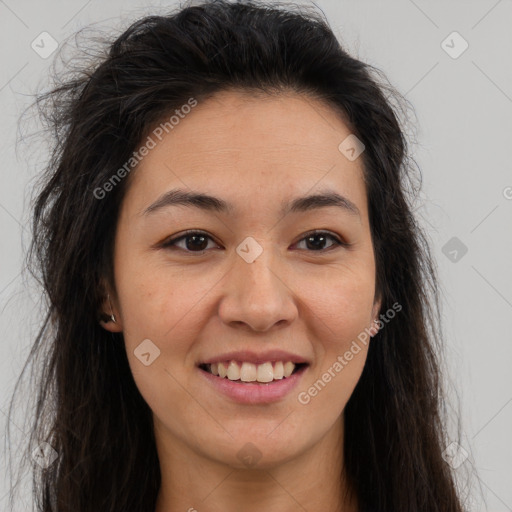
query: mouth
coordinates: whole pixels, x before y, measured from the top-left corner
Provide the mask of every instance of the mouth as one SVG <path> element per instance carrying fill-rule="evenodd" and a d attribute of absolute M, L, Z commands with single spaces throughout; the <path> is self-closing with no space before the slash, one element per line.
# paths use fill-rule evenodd
<path fill-rule="evenodd" d="M 200 375 L 204 378 L 205 390 L 212 390 L 211 400 L 216 401 L 220 397 L 227 398 L 236 403 L 251 405 L 275 403 L 290 397 L 292 390 L 296 388 L 308 369 L 310 363 L 285 361 L 269 361 L 258 364 L 231 360 L 229 361 L 220 361 L 213 363 L 202 363 L 197 366 Z"/>
<path fill-rule="evenodd" d="M 211 375 L 234 382 L 242 383 L 267 384 L 289 378 L 307 367 L 309 363 L 294 363 L 290 361 L 286 361 L 266 362 L 262 364 L 257 364 L 246 362 L 241 362 L 232 360 L 228 361 L 215 363 L 205 363 L 199 364 L 199 368 L 203 371 Z"/>

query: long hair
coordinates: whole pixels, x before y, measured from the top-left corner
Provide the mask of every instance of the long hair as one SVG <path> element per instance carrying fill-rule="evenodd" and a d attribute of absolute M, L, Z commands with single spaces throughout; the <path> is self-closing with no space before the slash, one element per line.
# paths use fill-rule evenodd
<path fill-rule="evenodd" d="M 48 467 L 32 464 L 34 502 L 40 512 L 153 512 L 161 478 L 150 410 L 135 385 L 127 360 L 122 334 L 107 333 L 98 323 L 99 307 L 103 299 L 102 278 L 113 288 L 113 244 L 119 210 L 130 178 L 123 179 L 102 199 L 94 194 L 133 154 L 150 129 L 192 97 L 200 102 L 223 90 L 236 89 L 262 93 L 297 92 L 327 103 L 342 117 L 365 146 L 363 162 L 372 238 L 376 262 L 376 289 L 382 300 L 381 311 L 391 310 L 398 301 L 403 310 L 376 335 L 370 345 L 364 370 L 345 410 L 344 450 L 346 478 L 356 491 L 362 512 L 458 512 L 462 510 L 451 469 L 442 456 L 447 443 L 443 411 L 444 398 L 439 359 L 442 349 L 436 270 L 426 237 L 414 216 L 410 196 L 420 188 L 399 110 L 406 100 L 391 87 L 379 70 L 347 54 L 322 15 L 308 7 L 282 9 L 282 5 L 219 0 L 188 6 L 164 15 L 152 15 L 137 20 L 120 35 L 101 41 L 101 53 L 86 65 L 72 69 L 36 100 L 37 107 L 54 137 L 54 145 L 33 204 L 32 241 L 26 262 L 44 290 L 47 312 L 22 374 L 31 360 L 38 379 L 34 416 L 26 457 L 44 441 L 55 450 L 56 459 Z"/>

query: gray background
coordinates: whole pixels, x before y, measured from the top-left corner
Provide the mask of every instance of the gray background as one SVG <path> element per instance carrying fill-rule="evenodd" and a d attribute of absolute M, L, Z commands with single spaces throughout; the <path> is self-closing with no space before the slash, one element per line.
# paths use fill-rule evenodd
<path fill-rule="evenodd" d="M 470 510 L 512 511 L 512 334 L 512 272 L 510 262 L 512 243 L 512 176 L 510 158 L 512 137 L 512 29 L 512 4 L 510 0 L 460 1 L 358 1 L 321 0 L 317 2 L 349 52 L 384 71 L 392 84 L 410 100 L 416 111 L 417 142 L 410 148 L 423 173 L 423 188 L 416 212 L 428 232 L 438 266 L 441 285 L 449 381 L 460 397 L 462 416 L 462 447 L 469 455 L 455 471 L 458 476 L 475 467 L 477 474 L 473 481 L 477 494 L 472 499 Z M 85 24 L 100 22 L 101 27 L 121 29 L 138 16 L 176 6 L 177 2 L 108 1 L 0 0 L 0 149 L 2 155 L 0 201 L 1 250 L 0 255 L 0 433 L 5 432 L 7 404 L 40 322 L 39 290 L 21 274 L 23 255 L 30 237 L 28 202 L 31 187 L 46 159 L 45 147 L 29 139 L 15 146 L 20 115 L 32 99 L 31 95 L 45 86 L 53 55 L 44 60 L 30 46 L 46 30 L 60 43 Z M 450 35 L 443 49 L 442 42 L 455 30 L 470 44 L 466 51 L 454 59 L 445 50 L 459 52 L 462 42 Z M 21 413 L 10 427 L 21 443 L 26 432 Z M 6 508 L 7 479 L 0 480 L 0 509 Z M 6 445 L 2 444 L 0 475 L 4 474 Z M 26 510 L 31 497 L 27 496 L 17 510 Z M 452 391 L 453 405 L 457 407 L 456 394 Z"/>

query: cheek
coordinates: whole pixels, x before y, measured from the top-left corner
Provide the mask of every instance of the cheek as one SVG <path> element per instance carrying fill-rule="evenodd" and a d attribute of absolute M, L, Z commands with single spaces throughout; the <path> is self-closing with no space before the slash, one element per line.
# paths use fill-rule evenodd
<path fill-rule="evenodd" d="M 186 332 L 194 323 L 194 316 L 197 321 L 197 312 L 214 283 L 204 277 L 198 279 L 183 271 L 179 271 L 168 265 L 155 265 L 155 263 L 139 264 L 134 261 L 126 261 L 124 265 L 120 263 L 117 278 L 119 295 L 122 301 L 123 327 L 127 344 L 136 343 L 138 339 L 152 338 L 156 343 L 164 345 L 169 339 L 173 339 L 173 348 L 179 350 L 179 339 L 187 338 Z"/>
<path fill-rule="evenodd" d="M 318 285 L 308 286 L 307 303 L 312 316 L 318 320 L 314 323 L 321 331 L 323 335 L 316 338 L 322 341 L 326 351 L 335 349 L 342 350 L 362 331 L 370 325 L 374 297 L 375 283 L 371 265 L 355 268 L 341 268 L 331 272 L 328 280 L 318 281 Z"/>
<path fill-rule="evenodd" d="M 165 423 L 175 432 L 181 432 L 184 427 L 177 414 L 169 414 L 169 411 L 182 411 L 190 407 L 190 396 L 183 391 L 183 383 L 187 382 L 189 369 L 185 366 L 186 358 L 194 341 L 198 339 L 200 328 L 196 311 L 200 306 L 210 287 L 203 281 L 192 281 L 168 268 L 140 266 L 138 270 L 129 266 L 127 261 L 125 267 L 119 266 L 118 287 L 119 295 L 122 299 L 123 333 L 130 369 L 137 387 L 147 404 L 160 417 L 165 418 Z"/>
<path fill-rule="evenodd" d="M 367 267 L 358 272 L 336 272 L 337 279 L 331 279 L 328 285 L 321 288 L 309 287 L 308 304 L 310 308 L 310 325 L 316 325 L 314 337 L 318 342 L 315 347 L 316 362 L 311 368 L 311 374 L 301 390 L 303 394 L 298 397 L 299 403 L 312 405 L 324 414 L 330 415 L 332 422 L 340 414 L 351 395 L 361 375 L 366 359 L 370 337 L 368 330 L 371 325 L 371 315 L 374 297 L 374 278 L 372 273 L 367 271 Z"/>

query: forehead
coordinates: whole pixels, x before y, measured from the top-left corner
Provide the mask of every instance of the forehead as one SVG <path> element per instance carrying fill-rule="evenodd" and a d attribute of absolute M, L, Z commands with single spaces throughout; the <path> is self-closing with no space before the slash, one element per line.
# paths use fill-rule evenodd
<path fill-rule="evenodd" d="M 321 101 L 294 93 L 271 95 L 262 94 L 254 95 L 245 91 L 223 91 L 192 108 L 188 114 L 182 114 L 172 129 L 161 130 L 160 140 L 150 133 L 156 144 L 141 161 L 130 177 L 130 183 L 125 201 L 140 211 L 164 192 L 172 188 L 190 189 L 222 196 L 236 208 L 249 205 L 268 208 L 275 204 L 276 210 L 285 199 L 315 191 L 316 188 L 336 190 L 356 203 L 361 210 L 366 210 L 366 197 L 363 178 L 362 158 L 349 161 L 339 150 L 340 143 L 352 133 L 338 112 Z"/>

